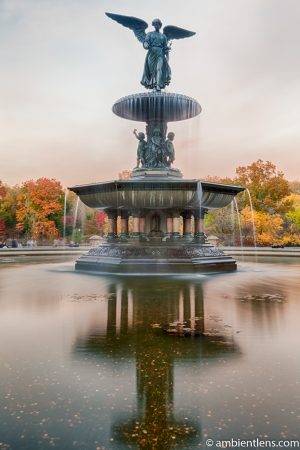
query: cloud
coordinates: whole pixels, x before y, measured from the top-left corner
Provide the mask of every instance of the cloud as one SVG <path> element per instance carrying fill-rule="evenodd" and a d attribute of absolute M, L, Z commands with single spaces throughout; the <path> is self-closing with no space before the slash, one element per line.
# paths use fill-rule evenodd
<path fill-rule="evenodd" d="M 209 2 L 190 0 L 184 9 L 180 0 L 162 2 L 155 0 L 151 2 L 94 0 L 0 0 L 0 113 L 1 117 L 0 144 L 3 162 L 1 178 L 9 183 L 20 182 L 37 174 L 57 177 L 65 184 L 74 184 L 116 177 L 122 169 L 132 168 L 135 163 L 136 142 L 132 136 L 132 128 L 142 129 L 144 125 L 119 119 L 111 113 L 112 104 L 119 97 L 143 90 L 139 83 L 146 53 L 131 31 L 109 20 L 104 13 L 108 11 L 140 17 L 149 22 L 158 15 L 165 24 L 172 24 L 188 28 L 198 33 L 192 38 L 174 41 L 170 58 L 173 76 L 169 90 L 193 96 L 202 104 L 203 112 L 196 121 L 168 125 L 176 134 L 176 161 L 187 177 L 209 174 L 224 176 L 233 174 L 236 166 L 261 158 L 273 161 L 291 178 L 296 178 L 300 138 L 298 122 L 300 103 L 300 65 L 298 55 L 299 30 L 298 23 L 300 4 L 297 0 L 243 0 L 213 0 Z"/>

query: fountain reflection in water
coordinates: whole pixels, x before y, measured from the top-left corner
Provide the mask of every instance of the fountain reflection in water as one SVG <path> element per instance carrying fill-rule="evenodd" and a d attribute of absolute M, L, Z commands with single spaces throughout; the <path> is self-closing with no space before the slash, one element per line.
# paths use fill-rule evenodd
<path fill-rule="evenodd" d="M 239 356 L 239 350 L 234 341 L 231 330 L 226 328 L 217 321 L 213 321 L 213 329 L 211 319 L 207 319 L 208 324 L 205 324 L 203 289 L 202 284 L 182 281 L 162 281 L 157 289 L 156 283 L 136 280 L 132 281 L 128 279 L 108 285 L 107 320 L 106 329 L 92 329 L 78 340 L 75 349 L 77 356 L 88 353 L 106 358 L 118 364 L 121 356 L 124 361 L 135 360 L 136 380 L 136 412 L 122 413 L 123 419 L 116 419 L 112 427 L 113 441 L 129 446 L 136 445 L 140 448 L 172 449 L 174 442 L 181 448 L 189 448 L 198 444 L 202 440 L 200 422 L 186 416 L 180 407 L 178 412 L 175 406 L 174 378 L 175 366 L 181 363 L 187 364 L 191 360 L 196 361 L 202 358 L 215 360 L 215 364 L 224 357 L 230 358 Z M 164 298 L 162 303 L 160 293 L 163 288 Z M 197 336 L 189 339 L 183 336 Z"/>

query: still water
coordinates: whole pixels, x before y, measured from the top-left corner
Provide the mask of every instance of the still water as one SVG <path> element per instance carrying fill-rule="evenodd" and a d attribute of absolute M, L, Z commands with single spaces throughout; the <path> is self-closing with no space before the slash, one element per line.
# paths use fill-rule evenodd
<path fill-rule="evenodd" d="M 205 448 L 205 439 L 299 439 L 300 435 L 300 264 L 293 260 L 291 265 L 282 261 L 261 263 L 241 262 L 237 273 L 202 276 L 157 278 L 134 277 L 118 278 L 75 273 L 73 262 L 33 264 L 0 264 L 0 270 L 0 397 L 0 450 L 71 449 L 90 450 L 139 448 L 144 449 Z"/>

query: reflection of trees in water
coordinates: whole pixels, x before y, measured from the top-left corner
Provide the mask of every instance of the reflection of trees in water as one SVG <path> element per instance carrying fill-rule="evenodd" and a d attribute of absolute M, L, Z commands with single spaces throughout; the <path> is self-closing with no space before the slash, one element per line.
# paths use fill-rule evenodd
<path fill-rule="evenodd" d="M 137 410 L 135 416 L 112 426 L 113 436 L 117 441 L 147 449 L 169 449 L 176 445 L 185 448 L 189 444 L 201 442 L 200 425 L 183 418 L 176 418 L 174 406 L 174 367 L 177 361 L 185 361 L 188 370 L 189 363 L 210 358 L 217 358 L 225 355 L 232 356 L 238 352 L 231 337 L 218 333 L 191 338 L 167 335 L 161 328 L 153 327 L 153 324 L 190 320 L 191 322 L 197 317 L 197 325 L 205 334 L 204 305 L 202 285 L 185 282 L 150 279 L 128 280 L 109 286 L 110 298 L 107 303 L 107 325 L 104 337 L 102 330 L 92 334 L 77 345 L 89 352 L 99 352 L 110 358 L 136 359 Z"/>

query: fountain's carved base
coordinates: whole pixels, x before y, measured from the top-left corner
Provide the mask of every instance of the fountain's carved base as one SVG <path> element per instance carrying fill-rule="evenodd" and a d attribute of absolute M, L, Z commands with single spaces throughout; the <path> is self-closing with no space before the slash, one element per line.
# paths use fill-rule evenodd
<path fill-rule="evenodd" d="M 164 242 L 158 237 L 157 239 L 153 238 L 150 242 L 141 240 L 136 238 L 132 238 L 123 243 L 119 241 L 108 242 L 90 250 L 88 253 L 80 257 L 76 262 L 75 270 L 103 273 L 126 274 L 134 274 L 138 273 L 143 274 L 155 274 L 160 275 L 174 273 L 193 273 L 229 271 L 236 270 L 236 262 L 231 256 L 227 255 L 221 250 L 207 243 L 202 244 L 199 240 L 195 239 L 190 241 L 181 238 L 175 239 L 170 239 Z"/>

